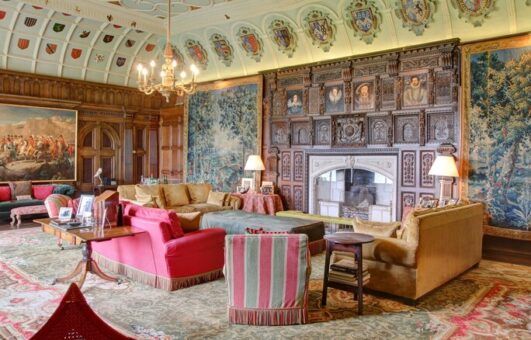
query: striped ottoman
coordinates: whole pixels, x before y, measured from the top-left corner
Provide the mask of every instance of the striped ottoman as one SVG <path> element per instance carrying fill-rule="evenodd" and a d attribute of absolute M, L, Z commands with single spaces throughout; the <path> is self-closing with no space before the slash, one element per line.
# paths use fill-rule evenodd
<path fill-rule="evenodd" d="M 19 225 L 20 227 L 22 216 L 33 215 L 43 214 L 47 214 L 47 210 L 45 206 L 46 205 L 35 205 L 33 206 L 25 206 L 11 209 L 10 213 L 11 219 L 11 227 L 15 226 L 15 222 L 18 229 Z"/>

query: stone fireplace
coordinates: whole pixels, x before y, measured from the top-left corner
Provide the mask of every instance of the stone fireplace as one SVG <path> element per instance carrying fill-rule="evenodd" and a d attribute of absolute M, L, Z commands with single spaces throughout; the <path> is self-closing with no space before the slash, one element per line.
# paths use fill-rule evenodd
<path fill-rule="evenodd" d="M 308 193 L 307 201 L 309 213 L 330 216 L 338 216 L 352 218 L 356 217 L 367 220 L 387 222 L 397 219 L 398 155 L 394 154 L 309 154 L 307 167 Z"/>

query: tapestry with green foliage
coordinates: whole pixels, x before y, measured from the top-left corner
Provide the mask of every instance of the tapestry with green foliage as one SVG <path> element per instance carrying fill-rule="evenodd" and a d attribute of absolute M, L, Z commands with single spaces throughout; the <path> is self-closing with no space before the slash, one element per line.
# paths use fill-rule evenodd
<path fill-rule="evenodd" d="M 207 182 L 213 184 L 213 190 L 226 191 L 235 191 L 237 185 L 244 174 L 243 169 L 248 155 L 257 153 L 258 149 L 257 141 L 258 131 L 258 84 L 248 84 L 205 91 L 199 91 L 189 97 L 188 104 L 188 138 L 186 182 L 195 183 Z"/>
<path fill-rule="evenodd" d="M 531 46 L 517 48 L 503 49 L 472 54 L 470 58 L 470 104 L 468 112 L 469 148 L 469 175 L 468 180 L 469 198 L 486 202 L 491 225 L 499 227 L 507 227 L 525 230 L 530 230 L 531 194 L 530 142 L 531 62 Z"/>

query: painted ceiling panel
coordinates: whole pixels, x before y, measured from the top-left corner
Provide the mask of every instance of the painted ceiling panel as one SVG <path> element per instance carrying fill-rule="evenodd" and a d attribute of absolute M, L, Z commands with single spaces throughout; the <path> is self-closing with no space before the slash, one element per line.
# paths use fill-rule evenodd
<path fill-rule="evenodd" d="M 186 65 L 204 62 L 198 81 L 206 81 L 254 74 L 260 71 L 333 59 L 452 38 L 468 41 L 531 31 L 531 6 L 525 0 L 492 0 L 493 6 L 483 8 L 492 1 L 473 2 L 469 10 L 458 9 L 463 0 L 219 0 L 173 0 L 175 13 L 172 24 L 172 42 Z M 136 63 L 146 64 L 154 58 L 160 66 L 165 41 L 164 32 L 166 22 L 158 17 L 167 15 L 166 0 L 85 0 L 81 1 L 55 0 L 45 4 L 45 0 L 3 0 L 0 9 L 0 68 L 39 73 L 136 87 Z M 415 19 L 419 25 L 412 28 L 405 23 Z M 409 17 L 401 17 L 400 7 Z M 424 17 L 418 13 L 429 14 Z"/>

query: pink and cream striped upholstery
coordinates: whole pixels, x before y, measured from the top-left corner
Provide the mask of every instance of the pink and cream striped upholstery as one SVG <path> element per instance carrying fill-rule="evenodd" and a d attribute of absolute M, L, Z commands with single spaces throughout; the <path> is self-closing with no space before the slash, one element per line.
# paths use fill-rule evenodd
<path fill-rule="evenodd" d="M 308 318 L 308 286 L 311 266 L 307 235 L 303 234 L 273 235 L 269 234 L 255 235 L 226 235 L 225 240 L 225 275 L 228 288 L 228 305 L 229 321 L 232 323 L 254 325 L 285 325 L 306 323 Z"/>
<path fill-rule="evenodd" d="M 44 202 L 47 211 L 50 218 L 57 218 L 59 214 L 59 211 L 61 207 L 68 207 L 69 203 L 72 199 L 68 196 L 59 194 L 52 194 L 47 197 Z"/>

